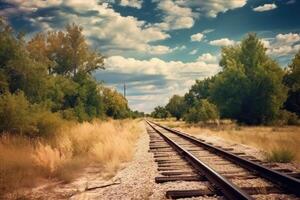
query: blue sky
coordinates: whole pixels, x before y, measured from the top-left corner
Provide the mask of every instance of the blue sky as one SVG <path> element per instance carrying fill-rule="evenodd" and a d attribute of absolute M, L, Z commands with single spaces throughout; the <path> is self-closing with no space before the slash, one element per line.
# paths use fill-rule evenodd
<path fill-rule="evenodd" d="M 156 105 L 164 105 L 173 94 L 184 94 L 196 80 L 211 76 L 221 70 L 218 64 L 220 57 L 220 50 L 222 46 L 238 44 L 241 39 L 249 32 L 256 32 L 261 39 L 267 49 L 267 53 L 284 67 L 290 62 L 292 57 L 300 48 L 300 4 L 299 0 L 190 0 L 54 0 L 34 0 L 30 1 L 16 0 L 0 0 L 0 15 L 5 17 L 16 30 L 26 32 L 28 39 L 38 32 L 63 29 L 66 24 L 74 22 L 81 25 L 84 29 L 84 33 L 90 45 L 107 57 L 105 61 L 106 70 L 99 70 L 94 74 L 97 79 L 103 81 L 108 85 L 122 92 L 123 84 L 127 84 L 127 97 L 130 107 L 141 111 L 150 112 Z"/>

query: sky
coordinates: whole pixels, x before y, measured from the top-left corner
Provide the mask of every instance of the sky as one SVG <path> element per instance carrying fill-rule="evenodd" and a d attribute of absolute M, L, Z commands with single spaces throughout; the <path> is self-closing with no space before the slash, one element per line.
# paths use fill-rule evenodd
<path fill-rule="evenodd" d="M 221 47 L 238 44 L 248 33 L 256 32 L 267 49 L 267 54 L 277 61 L 283 68 L 288 65 L 296 52 L 300 49 L 300 0 L 162 0 L 12 0 L 0 0 L 0 15 L 6 18 L 15 30 L 26 32 L 28 40 L 39 31 L 61 30 L 69 23 L 77 23 L 83 27 L 83 32 L 90 46 L 106 57 L 105 62 L 106 70 L 98 70 L 93 74 L 97 80 L 101 81 L 123 93 L 123 85 L 126 84 L 127 92 L 126 96 L 131 109 L 147 112 L 151 112 L 157 105 L 165 105 L 173 94 L 183 95 L 194 84 L 196 79 L 200 80 L 218 73 L 221 69 L 218 63 L 221 56 Z"/>

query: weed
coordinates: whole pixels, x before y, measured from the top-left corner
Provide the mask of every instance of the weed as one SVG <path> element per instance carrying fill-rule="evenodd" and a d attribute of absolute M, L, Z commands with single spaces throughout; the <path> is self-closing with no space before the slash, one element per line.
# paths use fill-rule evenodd
<path fill-rule="evenodd" d="M 294 160 L 295 158 L 295 153 L 290 150 L 286 148 L 276 148 L 272 150 L 271 151 L 266 153 L 266 157 L 267 161 L 271 162 L 288 163 Z"/>

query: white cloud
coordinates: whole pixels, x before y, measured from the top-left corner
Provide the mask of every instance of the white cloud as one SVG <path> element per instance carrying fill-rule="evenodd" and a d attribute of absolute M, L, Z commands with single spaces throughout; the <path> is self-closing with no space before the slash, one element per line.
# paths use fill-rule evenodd
<path fill-rule="evenodd" d="M 184 45 L 180 45 L 182 46 L 175 46 L 177 47 L 173 48 L 173 51 L 177 50 L 181 51 L 186 49 L 186 46 Z"/>
<path fill-rule="evenodd" d="M 278 34 L 275 39 L 276 39 L 276 41 L 280 44 L 292 44 L 296 42 L 300 41 L 300 34 L 294 33 L 289 33 L 287 34 Z"/>
<path fill-rule="evenodd" d="M 199 51 L 196 49 L 195 49 L 191 51 L 190 50 L 189 54 L 194 55 Z"/>
<path fill-rule="evenodd" d="M 195 34 L 191 35 L 190 39 L 191 37 L 191 41 L 195 41 L 199 42 L 204 38 L 204 34 L 200 33 Z"/>
<path fill-rule="evenodd" d="M 127 6 L 137 8 L 139 9 L 143 7 L 142 6 L 143 1 L 141 0 L 121 0 L 120 3 L 121 6 Z"/>
<path fill-rule="evenodd" d="M 185 73 L 200 73 L 206 76 L 214 75 L 219 69 L 219 65 L 215 63 L 213 64 L 202 61 L 190 62 L 185 63 L 180 61 L 171 61 L 167 62 L 162 60 L 158 58 L 152 58 L 149 60 L 139 60 L 132 58 L 125 58 L 121 56 L 110 56 L 105 61 L 105 65 L 107 66 L 107 70 L 114 70 L 120 72 L 128 73 L 147 74 L 153 74 L 162 75 L 169 79 L 180 80 L 185 77 L 182 75 Z M 190 79 L 190 77 L 187 78 Z"/>
<path fill-rule="evenodd" d="M 234 45 L 236 42 L 233 40 L 231 40 L 227 38 L 222 38 L 220 39 L 214 40 L 209 42 L 210 45 L 217 46 L 225 46 Z"/>
<path fill-rule="evenodd" d="M 119 53 L 133 51 L 150 54 L 163 54 L 172 52 L 172 49 L 167 46 L 161 45 L 155 45 L 150 43 L 166 39 L 170 37 L 170 35 L 158 28 L 144 21 L 139 20 L 135 17 L 131 16 L 122 16 L 106 3 L 99 4 L 99 1 L 95 0 L 67 0 L 31 1 L 11 0 L 8 2 L 15 4 L 17 11 L 30 15 L 33 11 L 50 6 L 56 6 L 57 12 L 49 17 L 53 17 L 53 23 L 44 21 L 35 20 L 35 18 L 31 18 L 33 24 L 43 30 L 51 30 L 51 28 L 57 28 L 55 23 L 58 21 L 75 22 L 83 26 L 85 36 L 90 39 L 91 44 L 101 41 L 101 44 L 98 48 L 106 54 L 112 55 Z M 76 11 L 76 13 L 60 9 L 61 6 L 65 6 L 70 7 Z M 89 11 L 94 11 L 94 16 L 86 15 L 84 14 Z M 107 0 L 103 0 L 102 2 L 108 1 Z M 129 2 L 134 2 L 130 0 Z"/>
<path fill-rule="evenodd" d="M 212 32 L 216 30 L 212 29 L 204 29 L 206 30 L 202 31 L 203 34 L 207 34 Z"/>
<path fill-rule="evenodd" d="M 207 0 L 202 0 L 198 1 L 192 0 L 151 0 L 157 4 L 158 9 L 162 10 L 164 14 L 163 21 L 160 23 L 155 24 L 161 28 L 165 30 L 186 29 L 193 27 L 195 20 L 202 16 L 211 17 L 217 17 L 218 13 L 222 13 L 238 8 L 242 7 L 246 4 L 247 0 L 229 0 L 225 1 Z"/>
<path fill-rule="evenodd" d="M 247 0 L 228 0 L 224 1 L 208 0 L 197 0 L 199 1 L 191 0 L 185 0 L 187 1 L 180 0 L 182 1 L 179 0 L 179 5 L 184 5 L 196 8 L 197 12 L 201 14 L 199 15 L 204 15 L 208 17 L 215 17 L 220 13 L 224 13 L 228 11 L 229 10 L 231 10 L 243 7 L 247 2 Z"/>
<path fill-rule="evenodd" d="M 164 14 L 163 22 L 155 24 L 162 29 L 167 30 L 183 29 L 186 28 L 191 28 L 194 24 L 194 19 L 195 15 L 192 11 L 192 9 L 184 6 L 180 6 L 175 2 L 172 0 L 164 0 L 160 1 L 156 0 L 155 2 L 158 2 L 158 9 L 163 10 Z"/>
<path fill-rule="evenodd" d="M 209 53 L 205 53 L 198 57 L 197 61 L 201 62 L 210 63 L 217 63 L 218 61 L 217 56 L 215 56 Z"/>
<path fill-rule="evenodd" d="M 296 33 L 288 33 L 286 34 L 279 34 L 274 38 L 268 39 L 263 39 L 261 40 L 264 45 L 267 49 L 267 53 L 272 56 L 278 57 L 292 55 L 296 54 L 300 49 L 300 43 L 299 45 L 300 39 L 300 34 Z"/>
<path fill-rule="evenodd" d="M 259 6 L 255 8 L 253 8 L 253 11 L 260 12 L 262 12 L 272 10 L 277 8 L 277 5 L 274 3 L 270 4 L 265 4 L 261 6 Z"/>
<path fill-rule="evenodd" d="M 132 90 L 141 95 L 132 95 L 128 94 L 128 100 L 132 108 L 150 112 L 155 106 L 166 104 L 170 96 L 174 94 L 183 95 L 190 87 L 194 82 L 195 79 L 202 79 L 220 72 L 220 66 L 216 63 L 207 63 L 203 61 L 188 62 L 174 61 L 164 61 L 158 58 L 152 58 L 148 60 L 140 60 L 132 58 L 125 58 L 121 56 L 113 56 L 107 58 L 105 61 L 105 66 L 107 67 L 107 71 L 110 71 L 118 73 L 137 74 L 141 76 L 141 80 L 132 84 L 128 83 L 128 91 Z M 156 78 L 156 82 L 152 83 L 148 82 L 143 78 L 147 76 Z M 140 102 L 147 100 L 147 104 Z"/>

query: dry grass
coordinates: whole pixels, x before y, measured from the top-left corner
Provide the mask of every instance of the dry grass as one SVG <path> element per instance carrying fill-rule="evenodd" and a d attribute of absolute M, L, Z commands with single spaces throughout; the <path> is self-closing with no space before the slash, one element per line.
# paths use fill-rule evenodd
<path fill-rule="evenodd" d="M 220 126 L 201 126 L 189 125 L 181 121 L 177 122 L 173 120 L 169 120 L 160 122 L 168 126 L 180 129 L 184 131 L 195 135 L 212 136 L 223 138 L 223 139 L 251 146 L 261 150 L 266 153 L 266 157 L 269 161 L 280 162 L 289 162 L 293 160 L 300 163 L 300 150 L 299 146 L 300 142 L 300 126 L 273 127 L 259 126 L 255 127 L 251 126 L 239 126 L 235 124 L 228 121 L 222 122 Z"/>
<path fill-rule="evenodd" d="M 51 178 L 66 181 L 72 180 L 87 165 L 95 163 L 99 166 L 103 176 L 112 175 L 119 169 L 122 163 L 131 159 L 134 151 L 136 141 L 141 131 L 138 122 L 130 120 L 116 121 L 111 121 L 76 124 L 66 127 L 54 134 L 55 136 L 50 139 L 31 140 L 27 138 L 14 136 L 3 135 L 0 139 L 0 194 L 12 192 L 16 195 L 25 187 L 31 187 L 43 180 Z"/>

